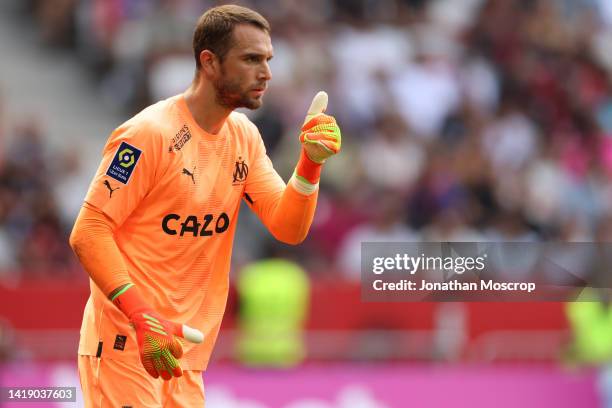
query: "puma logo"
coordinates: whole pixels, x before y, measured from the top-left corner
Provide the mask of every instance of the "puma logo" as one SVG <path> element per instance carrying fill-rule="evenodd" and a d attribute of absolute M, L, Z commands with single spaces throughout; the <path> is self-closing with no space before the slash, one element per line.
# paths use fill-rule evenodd
<path fill-rule="evenodd" d="M 188 170 L 184 168 L 183 167 L 182 173 L 183 175 L 187 175 L 187 176 L 191 177 L 193 184 L 195 184 L 194 174 Z M 195 170 L 195 166 L 193 170 L 194 172 Z"/>
<path fill-rule="evenodd" d="M 104 185 L 108 188 L 109 192 L 109 198 L 112 198 L 112 194 L 114 191 L 119 189 L 121 187 L 118 187 L 114 189 L 111 186 L 108 180 L 105 180 L 104 183 Z"/>

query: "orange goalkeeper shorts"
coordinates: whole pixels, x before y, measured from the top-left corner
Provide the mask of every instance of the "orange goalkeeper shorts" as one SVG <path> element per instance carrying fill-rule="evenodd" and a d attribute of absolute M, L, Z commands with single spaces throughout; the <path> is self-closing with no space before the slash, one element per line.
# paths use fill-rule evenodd
<path fill-rule="evenodd" d="M 148 374 L 142 366 L 134 365 L 121 361 L 107 359 L 86 355 L 78 355 L 78 369 L 85 407 L 90 408 L 132 408 L 187 407 L 191 408 L 204 407 L 205 399 L 202 371 L 184 371 L 183 376 L 166 381 L 160 378 L 155 379 Z"/>

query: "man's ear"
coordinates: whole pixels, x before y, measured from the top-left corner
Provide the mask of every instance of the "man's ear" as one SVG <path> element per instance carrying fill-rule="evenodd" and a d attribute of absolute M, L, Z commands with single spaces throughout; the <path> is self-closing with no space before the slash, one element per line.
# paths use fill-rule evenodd
<path fill-rule="evenodd" d="M 199 57 L 201 68 L 202 73 L 207 77 L 215 76 L 219 65 L 219 61 L 217 57 L 214 53 L 209 50 L 204 50 L 200 53 Z"/>

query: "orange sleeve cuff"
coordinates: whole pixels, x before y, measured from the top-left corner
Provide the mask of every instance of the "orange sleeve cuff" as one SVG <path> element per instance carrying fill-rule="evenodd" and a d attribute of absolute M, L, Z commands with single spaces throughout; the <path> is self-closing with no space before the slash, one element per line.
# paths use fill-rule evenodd
<path fill-rule="evenodd" d="M 298 163 L 296 167 L 296 175 L 300 177 L 308 182 L 313 185 L 318 183 L 320 178 L 322 168 L 322 164 L 317 163 L 311 160 L 307 155 L 304 149 L 302 148 L 300 156 Z"/>
<path fill-rule="evenodd" d="M 70 245 L 84 268 L 94 282 L 106 296 L 119 287 L 131 282 L 125 263 L 113 237 L 113 230 L 114 226 L 111 220 L 93 206 L 85 203 L 80 212 L 74 225 L 70 238 Z"/>
<path fill-rule="evenodd" d="M 135 313 L 151 310 L 150 306 L 147 304 L 138 290 L 134 285 L 128 285 L 124 290 L 112 300 L 112 301 L 130 320 Z"/>
<path fill-rule="evenodd" d="M 299 244 L 306 238 L 314 217 L 318 195 L 316 192 L 309 195 L 304 195 L 299 192 L 289 183 L 284 191 L 268 225 L 270 231 L 274 237 L 283 242 L 290 244 Z"/>

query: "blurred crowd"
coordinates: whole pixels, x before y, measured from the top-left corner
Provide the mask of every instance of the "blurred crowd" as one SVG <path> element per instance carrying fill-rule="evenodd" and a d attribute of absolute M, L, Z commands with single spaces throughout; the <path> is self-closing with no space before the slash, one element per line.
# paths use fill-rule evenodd
<path fill-rule="evenodd" d="M 71 250 L 67 244 L 70 223 L 74 221 L 79 204 L 75 205 L 65 203 L 65 198 L 73 197 L 70 193 L 73 171 L 78 170 L 76 156 L 63 152 L 50 152 L 44 140 L 44 128 L 30 116 L 19 123 L 11 123 L 10 132 L 11 143 L 6 146 L 2 145 L 0 160 L 0 278 L 14 279 L 20 276 L 35 278 L 48 276 L 72 278 L 78 269 Z M 0 103 L 0 118 L 2 109 Z M 1 140 L 6 138 L 2 135 Z"/>
<path fill-rule="evenodd" d="M 258 9 L 271 23 L 275 56 L 271 63 L 273 78 L 262 109 L 248 113 L 261 131 L 271 158 L 286 180 L 298 155 L 297 131 L 311 97 L 322 88 L 330 94 L 329 112 L 337 117 L 343 132 L 343 152 L 325 165 L 319 205 L 309 239 L 296 251 L 312 274 L 336 272 L 354 280 L 359 277 L 361 241 L 609 241 L 612 235 L 612 3 L 605 0 L 346 0 L 284 1 L 256 0 L 236 2 Z M 31 0 L 20 2 L 24 17 L 36 23 L 42 44 L 69 50 L 77 56 L 100 89 L 101 100 L 124 109 L 126 118 L 154 101 L 183 91 L 195 72 L 190 40 L 195 21 L 203 11 L 219 2 L 194 0 Z M 44 265 L 72 271 L 74 263 L 65 242 L 72 220 L 54 197 L 53 174 L 70 171 L 44 154 L 44 130 L 30 123 L 12 130 L 18 133 L 14 145 L 5 147 L 0 169 L 0 263 L 36 271 Z M 251 238 L 248 245 L 239 245 L 238 257 L 247 261 L 262 256 L 266 245 L 255 245 Z M 241 228 L 254 229 L 245 235 L 260 234 L 261 226 L 244 218 Z"/>

